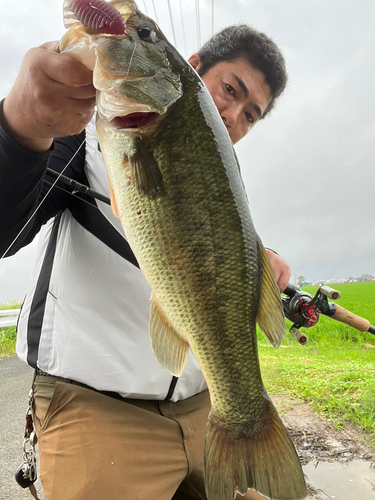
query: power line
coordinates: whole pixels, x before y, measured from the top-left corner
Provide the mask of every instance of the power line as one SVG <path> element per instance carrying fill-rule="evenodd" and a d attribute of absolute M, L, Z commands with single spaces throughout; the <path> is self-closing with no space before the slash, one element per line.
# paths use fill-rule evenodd
<path fill-rule="evenodd" d="M 199 0 L 195 0 L 196 14 L 197 33 L 198 47 L 199 50 L 201 46 L 201 38 L 200 25 L 200 21 L 199 4 Z"/>
<path fill-rule="evenodd" d="M 145 12 L 148 17 L 148 13 L 146 4 L 145 0 L 143 0 L 145 11 Z"/>
<path fill-rule="evenodd" d="M 185 57 L 188 57 L 186 42 L 185 32 L 183 16 L 182 8 L 182 4 L 181 0 L 180 1 L 180 9 L 182 25 L 183 32 L 183 36 L 185 52 Z"/>
<path fill-rule="evenodd" d="M 158 25 L 159 24 L 158 19 L 158 18 L 155 6 L 154 0 L 152 0 L 152 2 L 155 14 L 155 18 Z"/>
<path fill-rule="evenodd" d="M 172 15 L 170 4 L 170 0 L 166 0 L 168 1 L 168 5 L 170 17 L 172 29 L 174 44 L 176 48 L 176 41 L 174 27 Z"/>

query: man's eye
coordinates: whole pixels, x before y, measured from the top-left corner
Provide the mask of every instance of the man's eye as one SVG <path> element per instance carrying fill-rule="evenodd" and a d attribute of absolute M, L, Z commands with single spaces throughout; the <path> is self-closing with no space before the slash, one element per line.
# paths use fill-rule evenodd
<path fill-rule="evenodd" d="M 246 118 L 249 123 L 252 124 L 254 123 L 254 119 L 252 115 L 250 113 L 246 112 L 245 111 Z"/>
<path fill-rule="evenodd" d="M 235 93 L 235 91 L 233 87 L 228 84 L 226 84 L 226 89 L 229 94 L 234 95 Z"/>
<path fill-rule="evenodd" d="M 137 32 L 140 39 L 145 39 L 149 38 L 152 32 L 152 29 L 146 26 L 139 28 Z"/>

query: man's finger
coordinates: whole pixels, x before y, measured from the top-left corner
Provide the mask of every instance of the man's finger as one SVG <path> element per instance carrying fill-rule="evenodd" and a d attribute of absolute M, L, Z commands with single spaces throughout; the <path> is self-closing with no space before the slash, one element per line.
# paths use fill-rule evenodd
<path fill-rule="evenodd" d="M 277 285 L 282 293 L 288 284 L 291 275 L 291 271 L 289 266 L 277 253 L 270 249 L 266 249 L 267 254 L 270 260 L 271 265 L 273 269 Z"/>
<path fill-rule="evenodd" d="M 49 42 L 31 50 L 32 51 L 38 51 L 39 53 L 36 63 L 40 70 L 46 74 L 50 79 L 71 87 L 79 87 L 83 85 L 88 85 L 92 83 L 93 72 L 86 67 L 82 62 L 77 60 L 69 54 L 61 54 L 52 49 L 57 46 L 55 42 Z"/>
<path fill-rule="evenodd" d="M 93 72 L 83 65 L 83 63 L 66 54 L 51 53 L 51 57 L 46 60 L 45 69 L 46 74 L 52 79 L 68 86 L 77 87 L 84 85 L 92 84 Z"/>
<path fill-rule="evenodd" d="M 50 42 L 46 42 L 40 45 L 39 48 L 42 48 L 47 50 L 51 52 L 56 52 L 57 48 L 59 44 L 59 41 L 48 41 Z"/>
<path fill-rule="evenodd" d="M 95 87 L 91 84 L 85 85 L 78 87 L 69 87 L 66 85 L 58 82 L 54 82 L 51 87 L 51 91 L 58 92 L 62 96 L 66 97 L 67 99 L 78 100 L 84 100 L 95 101 L 96 95 L 96 91 Z"/>
<path fill-rule="evenodd" d="M 279 288 L 281 293 L 285 290 L 288 284 L 290 279 L 291 273 L 283 273 L 279 278 L 277 282 L 277 284 Z"/>

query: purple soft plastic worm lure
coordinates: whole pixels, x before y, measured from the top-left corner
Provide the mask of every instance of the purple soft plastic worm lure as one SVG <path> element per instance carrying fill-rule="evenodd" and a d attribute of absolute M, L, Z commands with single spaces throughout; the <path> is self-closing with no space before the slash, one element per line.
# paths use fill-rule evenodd
<path fill-rule="evenodd" d="M 125 21 L 117 9 L 103 0 L 73 0 L 69 2 L 69 7 L 78 20 L 85 26 L 99 33 L 102 33 L 116 35 L 123 35 L 126 28 Z"/>

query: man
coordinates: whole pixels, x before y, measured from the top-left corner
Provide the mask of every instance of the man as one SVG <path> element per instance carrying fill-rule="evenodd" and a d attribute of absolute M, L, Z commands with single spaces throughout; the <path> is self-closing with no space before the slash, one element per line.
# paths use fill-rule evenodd
<path fill-rule="evenodd" d="M 103 193 L 108 192 L 105 170 L 93 124 L 88 124 L 94 112 L 95 96 L 91 72 L 68 55 L 55 53 L 56 44 L 48 43 L 27 53 L 14 86 L 2 105 L 0 139 L 0 214 L 0 253 L 12 254 L 31 241 L 42 226 L 34 278 L 23 306 L 18 329 L 17 352 L 20 358 L 35 368 L 33 419 L 39 441 L 42 480 L 47 500 L 132 499 L 182 500 L 205 498 L 202 464 L 205 425 L 210 407 L 205 381 L 194 357 L 190 356 L 182 376 L 177 380 L 159 366 L 152 353 L 148 333 L 149 303 L 150 290 L 125 239 L 118 221 L 104 203 L 74 198 L 63 190 L 54 188 L 41 203 L 48 191 L 51 180 L 46 172 L 47 166 L 59 172 L 69 163 L 65 174 Z M 246 26 L 227 27 L 188 60 L 202 77 L 213 98 L 233 143 L 239 141 L 255 123 L 267 114 L 285 87 L 286 75 L 283 58 L 274 43 L 264 35 Z M 280 290 L 286 287 L 290 276 L 289 267 L 276 253 L 268 251 Z M 257 493 L 248 492 L 246 499 L 261 498 Z"/>

